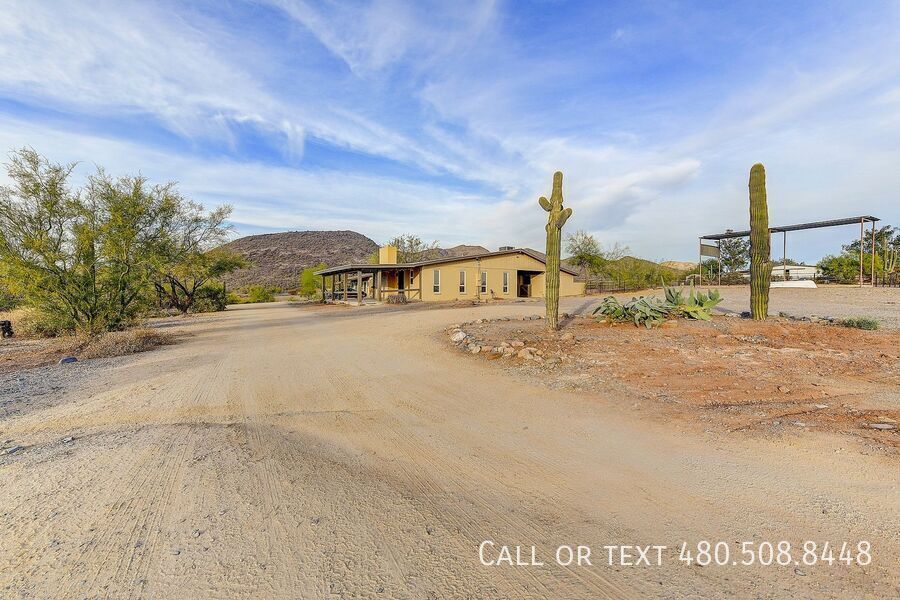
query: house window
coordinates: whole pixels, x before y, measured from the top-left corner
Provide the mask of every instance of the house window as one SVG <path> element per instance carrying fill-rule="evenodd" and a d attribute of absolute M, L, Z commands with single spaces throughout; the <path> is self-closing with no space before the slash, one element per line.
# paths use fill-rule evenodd
<path fill-rule="evenodd" d="M 433 293 L 438 294 L 440 293 L 440 270 L 436 269 L 433 272 Z"/>
<path fill-rule="evenodd" d="M 463 270 L 459 270 L 459 293 L 466 293 L 466 272 Z"/>
<path fill-rule="evenodd" d="M 509 292 L 509 272 L 504 272 L 503 275 L 502 286 L 502 290 L 504 294 L 510 293 Z"/>
<path fill-rule="evenodd" d="M 485 270 L 480 273 L 480 293 L 484 294 L 487 293 L 487 274 Z"/>
<path fill-rule="evenodd" d="M 415 277 L 415 275 L 414 271 L 410 271 L 409 274 L 409 278 L 410 288 L 412 288 L 414 283 Z"/>

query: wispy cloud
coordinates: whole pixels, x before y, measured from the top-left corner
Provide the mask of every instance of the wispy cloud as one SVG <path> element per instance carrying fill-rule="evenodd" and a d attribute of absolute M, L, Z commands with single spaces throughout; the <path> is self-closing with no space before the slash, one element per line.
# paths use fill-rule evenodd
<path fill-rule="evenodd" d="M 406 230 L 448 242 L 541 244 L 542 215 L 535 203 L 557 168 L 566 172 L 566 197 L 575 211 L 571 226 L 597 232 L 607 243 L 620 242 L 651 258 L 690 258 L 697 234 L 745 223 L 747 169 L 759 159 L 769 167 L 773 220 L 784 222 L 870 211 L 898 222 L 896 163 L 900 157 L 900 49 L 898 9 L 894 3 L 869 3 L 864 10 L 843 3 L 766 7 L 617 3 L 402 2 L 391 0 L 344 3 L 291 0 L 255 0 L 185 4 L 167 0 L 156 3 L 99 0 L 89 4 L 10 0 L 0 24 L 0 148 L 30 144 L 57 160 L 87 160 L 180 182 L 187 192 L 208 202 L 232 201 L 242 231 L 285 228 L 354 228 L 381 240 Z M 809 245 L 808 256 L 837 247 L 834 240 Z"/>

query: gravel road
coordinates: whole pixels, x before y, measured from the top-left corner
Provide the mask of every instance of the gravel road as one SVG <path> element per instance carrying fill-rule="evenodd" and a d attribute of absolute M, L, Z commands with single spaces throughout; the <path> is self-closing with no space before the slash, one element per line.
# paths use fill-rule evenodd
<path fill-rule="evenodd" d="M 632 400 L 603 393 L 579 395 L 532 385 L 448 349 L 443 327 L 474 318 L 537 313 L 543 307 L 532 303 L 459 309 L 382 312 L 278 304 L 242 306 L 213 321 L 197 321 L 179 344 L 113 362 L 50 392 L 53 399 L 20 411 L 9 405 L 0 425 L 0 596 L 28 598 L 136 597 L 157 598 L 409 598 L 880 597 L 899 596 L 900 502 L 896 464 L 883 457 L 835 453 L 834 440 L 825 436 L 785 445 L 768 441 L 698 435 L 695 428 L 643 419 L 627 409 Z M 871 541 L 875 560 L 869 565 L 687 567 L 677 561 L 680 542 L 727 541 L 737 553 L 741 541 Z M 525 559 L 534 545 L 543 566 L 481 566 L 477 550 L 484 539 L 522 548 Z M 608 566 L 603 545 L 665 545 L 662 566 Z M 591 545 L 593 565 L 561 566 L 553 560 L 559 545 Z M 52 387 L 61 367 L 42 370 L 39 378 Z"/>

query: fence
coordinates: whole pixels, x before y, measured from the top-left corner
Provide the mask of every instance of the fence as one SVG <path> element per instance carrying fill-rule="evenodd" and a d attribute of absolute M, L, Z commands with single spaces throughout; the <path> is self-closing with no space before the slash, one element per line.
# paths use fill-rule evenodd
<path fill-rule="evenodd" d="M 585 290 L 587 294 L 618 293 L 632 291 L 645 288 L 645 286 L 639 286 L 634 284 L 630 284 L 620 277 L 618 278 L 602 276 L 588 276 L 585 281 Z"/>
<path fill-rule="evenodd" d="M 891 273 L 883 274 L 880 276 L 876 273 L 874 281 L 874 286 L 879 287 L 900 287 L 900 273 L 893 272 Z"/>

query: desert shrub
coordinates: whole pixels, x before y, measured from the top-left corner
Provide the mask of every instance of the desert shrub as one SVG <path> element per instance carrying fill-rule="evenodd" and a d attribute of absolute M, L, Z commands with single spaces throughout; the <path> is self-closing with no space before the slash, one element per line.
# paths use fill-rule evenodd
<path fill-rule="evenodd" d="M 394 294 L 387 297 L 387 304 L 407 304 L 408 300 L 405 294 Z"/>
<path fill-rule="evenodd" d="M 175 343 L 171 334 L 148 328 L 137 328 L 123 331 L 112 332 L 84 338 L 84 342 L 77 354 L 83 359 L 102 358 L 120 356 L 148 351 L 162 345 L 169 345 Z"/>
<path fill-rule="evenodd" d="M 195 313 L 216 312 L 225 310 L 228 301 L 225 290 L 220 285 L 204 285 L 197 290 L 193 303 L 191 307 L 191 312 Z"/>
<path fill-rule="evenodd" d="M 879 327 L 879 321 L 870 317 L 854 317 L 842 319 L 839 323 L 841 326 L 866 330 L 877 330 Z"/>
<path fill-rule="evenodd" d="M 318 264 L 304 269 L 301 274 L 300 281 L 299 294 L 308 298 L 320 297 L 322 293 L 322 277 L 315 275 L 315 272 L 327 268 L 327 265 L 323 263 Z"/>
<path fill-rule="evenodd" d="M 16 308 L 22 304 L 22 297 L 9 291 L 0 283 L 0 311 L 9 311 Z"/>
<path fill-rule="evenodd" d="M 226 304 L 240 304 L 245 301 L 243 297 L 234 292 L 228 291 L 226 298 Z"/>
<path fill-rule="evenodd" d="M 57 312 L 53 311 L 43 311 L 36 308 L 22 307 L 4 313 L 0 316 L 1 320 L 11 320 L 16 336 L 33 337 L 57 337 L 71 331 L 74 327 L 74 323 Z"/>
<path fill-rule="evenodd" d="M 275 288 L 261 285 L 252 285 L 247 287 L 246 302 L 251 303 L 256 303 L 273 302 L 275 299 Z"/>

